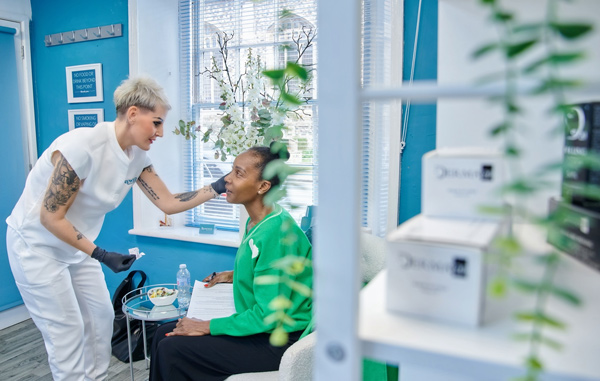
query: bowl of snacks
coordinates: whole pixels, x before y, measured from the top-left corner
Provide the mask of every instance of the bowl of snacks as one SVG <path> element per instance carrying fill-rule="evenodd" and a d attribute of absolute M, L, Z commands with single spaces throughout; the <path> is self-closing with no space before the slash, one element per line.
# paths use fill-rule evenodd
<path fill-rule="evenodd" d="M 156 287 L 148 290 L 148 295 L 150 300 L 154 305 L 158 306 L 162 306 L 171 305 L 175 300 L 177 296 L 177 289 L 172 289 L 165 287 Z"/>

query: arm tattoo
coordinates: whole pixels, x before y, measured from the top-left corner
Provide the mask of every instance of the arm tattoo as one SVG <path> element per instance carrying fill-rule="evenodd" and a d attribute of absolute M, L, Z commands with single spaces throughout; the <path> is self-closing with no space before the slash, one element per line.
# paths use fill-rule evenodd
<path fill-rule="evenodd" d="M 158 200 L 160 198 L 159 197 L 150 186 L 150 185 L 145 182 L 145 181 L 141 179 L 141 176 L 137 179 L 139 186 L 145 190 L 147 191 L 148 197 L 154 200 Z M 156 177 L 157 176 L 158 176 L 154 171 L 153 166 L 149 165 L 142 170 L 142 174 L 143 172 L 154 173 Z"/>
<path fill-rule="evenodd" d="M 213 188 L 209 185 L 208 185 L 201 189 L 206 193 L 210 193 L 211 194 L 213 199 L 219 198 L 220 196 L 220 194 L 216 194 L 213 190 Z"/>
<path fill-rule="evenodd" d="M 220 194 L 216 194 L 213 190 L 213 188 L 209 185 L 207 185 L 200 189 L 203 193 L 208 193 L 213 197 L 211 198 L 215 199 L 220 197 Z"/>
<path fill-rule="evenodd" d="M 80 181 L 75 172 L 63 156 L 61 155 L 59 161 L 56 165 L 48 188 L 44 200 L 44 206 L 48 212 L 55 213 L 59 208 L 59 207 L 67 204 L 72 195 L 78 191 L 80 186 Z"/>
<path fill-rule="evenodd" d="M 84 238 L 84 236 L 77 228 L 73 226 L 74 229 L 77 234 L 76 238 L 78 239 L 76 240 L 80 240 Z"/>
<path fill-rule="evenodd" d="M 157 194 L 154 191 L 143 179 L 139 178 L 137 179 L 138 183 L 147 193 L 149 197 L 155 200 L 158 200 L 159 198 Z"/>
<path fill-rule="evenodd" d="M 198 191 L 192 191 L 190 192 L 181 193 L 176 195 L 175 194 L 175 198 L 180 200 L 180 202 L 186 202 L 191 200 L 196 197 L 196 196 L 198 193 Z"/>
<path fill-rule="evenodd" d="M 145 172 L 154 173 L 155 176 L 159 176 L 158 175 L 154 170 L 152 165 L 149 166 L 145 168 L 144 168 L 142 172 L 147 171 Z"/>

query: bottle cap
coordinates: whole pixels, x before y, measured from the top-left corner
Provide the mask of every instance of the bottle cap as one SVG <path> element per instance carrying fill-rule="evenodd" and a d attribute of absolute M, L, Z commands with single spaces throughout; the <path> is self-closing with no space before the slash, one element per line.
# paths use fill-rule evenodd
<path fill-rule="evenodd" d="M 181 269 L 186 268 L 186 264 L 180 264 L 179 267 Z"/>

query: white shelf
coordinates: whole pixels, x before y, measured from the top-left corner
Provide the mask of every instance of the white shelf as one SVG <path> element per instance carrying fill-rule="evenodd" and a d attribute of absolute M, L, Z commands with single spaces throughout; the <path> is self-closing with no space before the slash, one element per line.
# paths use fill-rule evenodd
<path fill-rule="evenodd" d="M 239 247 L 240 235 L 238 232 L 226 231 L 216 229 L 214 234 L 198 234 L 198 228 L 184 227 L 158 227 L 156 228 L 135 228 L 129 230 L 129 234 L 158 238 L 169 239 L 199 243 L 230 247 Z"/>
<path fill-rule="evenodd" d="M 433 381 L 436 373 L 440 380 L 507 380 L 524 374 L 523 359 L 527 351 L 526 344 L 511 339 L 511 334 L 517 331 L 517 323 L 509 316 L 523 300 L 511 299 L 511 307 L 505 309 L 502 317 L 494 319 L 478 328 L 446 324 L 388 312 L 385 306 L 386 290 L 386 272 L 385 270 L 362 290 L 360 295 L 359 334 L 364 356 L 378 360 L 400 364 L 401 380 L 414 381 L 419 379 Z M 600 380 L 600 299 L 597 294 L 600 289 L 600 274 L 569 257 L 565 256 L 556 278 L 557 282 L 572 287 L 577 284 L 577 292 L 584 302 L 582 307 L 573 307 L 554 300 L 548 303 L 549 312 L 568 323 L 568 330 L 560 335 L 548 332 L 565 346 L 560 352 L 545 347 L 540 354 L 546 370 L 541 380 Z"/>
<path fill-rule="evenodd" d="M 420 80 L 409 84 L 405 81 L 401 87 L 371 87 L 363 89 L 360 95 L 362 100 L 366 101 L 373 100 L 411 99 L 412 102 L 435 102 L 439 99 L 448 98 L 479 98 L 504 95 L 506 88 L 504 83 L 483 84 L 471 83 L 466 84 L 460 83 L 440 83 L 436 81 L 424 80 Z M 576 92 L 578 94 L 590 94 L 597 95 L 600 91 L 600 83 L 595 82 L 593 83 L 586 83 L 579 88 L 567 92 L 567 93 Z M 531 81 L 526 83 L 522 79 L 517 91 L 518 94 L 528 94 L 540 85 L 540 83 Z"/>

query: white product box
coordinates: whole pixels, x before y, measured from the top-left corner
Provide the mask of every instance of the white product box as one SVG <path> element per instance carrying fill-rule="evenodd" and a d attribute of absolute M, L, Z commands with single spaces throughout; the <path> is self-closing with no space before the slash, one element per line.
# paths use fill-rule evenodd
<path fill-rule="evenodd" d="M 475 218 L 498 219 L 497 215 L 483 213 L 478 209 L 483 206 L 500 207 L 504 203 L 499 192 L 504 180 L 504 168 L 502 155 L 496 149 L 465 148 L 443 148 L 428 152 L 422 157 L 422 198 L 421 211 L 424 215 L 429 216 L 456 218 Z"/>
<path fill-rule="evenodd" d="M 388 310 L 430 319 L 476 326 L 482 324 L 487 280 L 494 267 L 487 262 L 485 256 L 494 238 L 502 231 L 504 224 L 500 221 L 434 218 L 418 215 L 401 225 L 387 237 L 387 298 L 386 302 Z"/>

